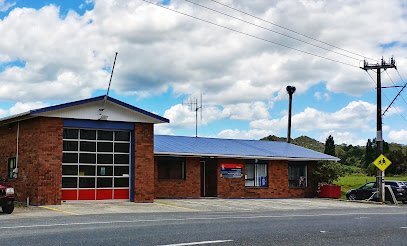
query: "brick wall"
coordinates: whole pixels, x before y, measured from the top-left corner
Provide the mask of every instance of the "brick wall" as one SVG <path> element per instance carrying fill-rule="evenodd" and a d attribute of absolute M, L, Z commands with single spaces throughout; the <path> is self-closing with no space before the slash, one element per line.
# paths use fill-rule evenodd
<path fill-rule="evenodd" d="M 158 180 L 158 162 L 156 157 L 155 164 L 155 198 L 200 198 L 200 193 L 200 159 L 198 156 L 193 158 L 186 158 L 185 168 L 186 172 L 185 180 Z"/>
<path fill-rule="evenodd" d="M 134 154 L 134 202 L 154 202 L 154 143 L 153 128 L 153 124 L 149 123 L 136 123 L 134 131 L 134 147 L 135 145 Z"/>
<path fill-rule="evenodd" d="M 312 183 L 309 179 L 307 188 L 288 188 L 288 161 L 268 161 L 268 187 L 245 187 L 245 182 L 244 178 L 219 178 L 218 183 L 218 197 L 225 198 L 282 198 L 311 197 L 315 195 L 315 189 Z M 218 178 L 220 175 L 220 163 L 239 164 L 244 164 L 245 160 L 231 159 L 218 159 Z M 308 167 L 308 179 L 310 178 L 310 174 L 315 164 L 310 164 Z M 245 173 L 245 168 L 243 165 L 243 173 Z"/>
<path fill-rule="evenodd" d="M 16 191 L 16 201 L 25 202 L 28 196 L 30 199 L 30 203 L 35 205 L 54 204 L 60 204 L 61 189 L 62 159 L 62 137 L 63 121 L 58 118 L 48 118 L 41 117 L 33 119 L 27 120 L 20 122 L 19 145 L 18 168 L 18 178 L 14 180 L 10 180 L 9 184 L 13 185 Z M 16 157 L 16 151 L 17 123 L 0 127 L 0 135 L 2 136 L 0 140 L 0 176 L 3 177 L 7 176 L 8 168 L 8 158 L 12 157 Z"/>
<path fill-rule="evenodd" d="M 239 198 L 246 197 L 245 184 L 244 176 L 243 178 L 220 178 L 220 164 L 244 164 L 246 160 L 238 159 L 218 159 L 217 171 L 218 183 L 217 191 L 218 197 L 223 198 Z M 244 165 L 243 167 L 243 175 L 244 173 Z"/>

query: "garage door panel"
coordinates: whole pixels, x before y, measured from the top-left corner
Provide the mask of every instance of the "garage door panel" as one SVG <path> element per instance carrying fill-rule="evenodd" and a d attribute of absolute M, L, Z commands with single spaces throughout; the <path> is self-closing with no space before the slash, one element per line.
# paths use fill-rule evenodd
<path fill-rule="evenodd" d="M 62 178 L 62 200 L 98 200 L 121 199 L 129 199 L 130 175 L 130 131 L 125 131 L 82 129 L 64 128 L 63 149 Z"/>
<path fill-rule="evenodd" d="M 129 189 L 115 189 L 114 192 L 114 199 L 129 199 Z"/>
<path fill-rule="evenodd" d="M 95 191 L 97 190 L 93 189 L 88 189 L 90 190 L 79 190 L 79 195 L 78 200 L 95 200 Z"/>
<path fill-rule="evenodd" d="M 77 194 L 78 196 L 78 190 L 62 190 L 62 195 L 61 199 L 64 200 L 78 200 Z"/>
<path fill-rule="evenodd" d="M 96 200 L 108 200 L 113 199 L 113 189 L 98 189 L 96 192 Z"/>

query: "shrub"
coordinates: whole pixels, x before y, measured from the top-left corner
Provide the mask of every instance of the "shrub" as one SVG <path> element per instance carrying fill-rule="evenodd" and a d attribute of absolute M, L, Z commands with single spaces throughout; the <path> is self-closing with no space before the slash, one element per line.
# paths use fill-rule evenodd
<path fill-rule="evenodd" d="M 312 172 L 313 181 L 317 183 L 322 183 L 333 184 L 334 181 L 338 181 L 339 178 L 345 176 L 345 167 L 341 164 L 339 162 L 325 161 L 320 161 L 322 162 L 318 162 L 317 168 Z"/>

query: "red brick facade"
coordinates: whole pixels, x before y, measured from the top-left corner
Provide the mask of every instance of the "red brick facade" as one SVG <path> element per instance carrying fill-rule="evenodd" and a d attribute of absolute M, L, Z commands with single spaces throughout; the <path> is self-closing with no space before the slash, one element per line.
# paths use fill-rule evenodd
<path fill-rule="evenodd" d="M 48 204 L 60 204 L 61 189 L 62 161 L 62 135 L 63 123 L 62 119 L 56 118 L 43 118 L 41 117 L 20 122 L 19 139 L 18 174 L 18 178 L 14 180 L 10 178 L 9 183 L 15 187 L 17 201 L 24 202 L 29 198 L 31 204 L 39 205 Z M 0 177 L 7 177 L 8 168 L 7 164 L 9 158 L 16 157 L 17 133 L 17 123 L 14 123 L 0 127 L 0 161 Z"/>
<path fill-rule="evenodd" d="M 268 161 L 268 179 L 267 181 L 268 187 L 246 187 L 244 177 L 240 178 L 220 178 L 220 164 L 225 163 L 232 164 L 244 164 L 246 160 L 238 159 L 217 159 L 217 172 L 213 174 L 217 176 L 217 192 L 216 196 L 220 198 L 292 198 L 311 197 L 315 196 L 316 189 L 309 180 L 307 188 L 288 188 L 288 161 Z M 186 175 L 185 180 L 158 180 L 157 157 L 155 161 L 155 198 L 199 198 L 201 187 L 200 158 L 194 157 L 186 158 Z M 308 180 L 310 177 L 315 164 L 309 163 L 307 170 L 307 174 Z M 243 175 L 245 172 L 245 167 L 243 166 Z"/>
<path fill-rule="evenodd" d="M 63 126 L 63 119 L 57 118 L 38 117 L 20 122 L 19 143 L 18 178 L 8 182 L 15 187 L 17 200 L 24 203 L 28 197 L 31 204 L 39 205 L 50 204 L 61 204 L 62 170 Z M 157 159 L 154 159 L 154 136 L 152 123 L 135 123 L 133 132 L 134 146 L 134 194 L 131 194 L 135 202 L 153 202 L 155 198 L 201 198 L 201 157 L 187 157 L 185 163 L 186 167 L 185 180 L 158 180 Z M 288 188 L 288 161 L 268 161 L 268 187 L 245 187 L 245 178 L 220 178 L 220 164 L 224 163 L 235 164 L 244 164 L 246 160 L 238 159 L 212 159 L 207 161 L 211 177 L 211 187 L 206 187 L 213 192 L 209 195 L 224 198 L 270 198 L 307 197 L 315 195 L 315 189 L 309 179 L 314 164 L 308 165 L 308 188 Z M 7 168 L 8 158 L 16 157 L 17 129 L 17 122 L 0 126 L 0 177 L 7 177 Z"/>
<path fill-rule="evenodd" d="M 198 198 L 201 196 L 200 191 L 201 188 L 200 183 L 200 157 L 195 157 L 193 158 L 186 158 L 186 168 L 185 179 L 181 180 L 158 180 L 158 162 L 156 157 L 155 164 L 155 198 Z"/>
<path fill-rule="evenodd" d="M 245 182 L 244 178 L 239 179 L 237 178 L 219 178 L 218 185 L 218 197 L 225 198 L 288 198 L 307 197 L 311 197 L 315 195 L 315 189 L 312 183 L 308 179 L 308 186 L 305 188 L 288 188 L 288 161 L 273 161 L 268 161 L 268 179 L 267 181 L 268 187 L 245 187 Z M 230 159 L 219 159 L 218 164 L 225 163 L 244 164 L 244 160 Z M 307 178 L 311 177 L 311 172 L 313 168 L 313 164 L 309 164 L 307 170 Z M 220 175 L 220 168 L 218 168 L 218 178 Z M 243 165 L 243 175 L 245 172 L 245 168 Z"/>
<path fill-rule="evenodd" d="M 153 124 L 143 123 L 136 123 L 134 133 L 135 134 L 134 139 L 134 164 L 135 168 L 134 179 L 134 202 L 154 202 L 154 143 Z"/>

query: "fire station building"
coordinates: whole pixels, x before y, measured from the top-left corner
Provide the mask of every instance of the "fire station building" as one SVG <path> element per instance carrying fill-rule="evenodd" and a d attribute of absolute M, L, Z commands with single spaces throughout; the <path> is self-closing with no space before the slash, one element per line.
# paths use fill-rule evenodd
<path fill-rule="evenodd" d="M 210 197 L 233 198 L 266 198 L 311 197 L 317 192 L 309 175 L 319 160 L 338 160 L 337 158 L 290 144 L 282 142 L 154 135 L 154 124 L 169 123 L 167 119 L 110 97 L 102 96 L 34 110 L 0 119 L 0 177 L 7 178 L 9 183 L 15 187 L 17 201 L 38 205 L 85 201 L 120 200 L 135 202 L 153 202 L 155 198 L 191 198 Z"/>

